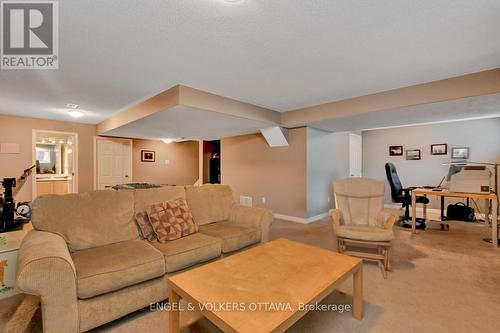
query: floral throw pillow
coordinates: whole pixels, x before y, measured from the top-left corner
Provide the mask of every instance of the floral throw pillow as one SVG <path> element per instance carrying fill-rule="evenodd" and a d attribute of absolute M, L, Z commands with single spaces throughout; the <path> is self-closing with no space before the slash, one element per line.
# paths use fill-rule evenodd
<path fill-rule="evenodd" d="M 158 240 L 162 243 L 170 240 L 174 240 L 198 232 L 198 226 L 194 221 L 185 199 L 181 198 L 174 200 L 153 204 L 148 213 L 151 224 Z"/>
<path fill-rule="evenodd" d="M 156 239 L 156 235 L 153 229 L 148 215 L 146 211 L 135 214 L 135 218 L 136 222 L 139 228 L 141 235 L 141 237 L 148 240 L 148 241 L 152 241 Z"/>

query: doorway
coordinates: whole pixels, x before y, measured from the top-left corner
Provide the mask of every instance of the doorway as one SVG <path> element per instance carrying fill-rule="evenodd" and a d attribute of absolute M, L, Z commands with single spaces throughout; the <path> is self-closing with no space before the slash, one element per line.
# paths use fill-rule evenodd
<path fill-rule="evenodd" d="M 221 147 L 220 140 L 215 140 L 213 141 L 203 141 L 203 184 L 221 184 L 221 165 L 220 161 Z"/>
<path fill-rule="evenodd" d="M 132 182 L 132 139 L 126 139 L 102 137 L 95 137 L 94 148 L 94 170 L 95 174 L 94 181 L 94 188 L 100 190 L 105 189 L 109 189 L 114 185 L 130 183 Z"/>
<path fill-rule="evenodd" d="M 349 133 L 349 177 L 362 177 L 362 136 L 358 134 Z"/>
<path fill-rule="evenodd" d="M 41 130 L 33 130 L 32 137 L 32 161 L 36 168 L 35 177 L 33 177 L 32 190 L 32 199 L 35 199 L 38 195 L 53 194 L 60 195 L 78 192 L 78 133 Z"/>

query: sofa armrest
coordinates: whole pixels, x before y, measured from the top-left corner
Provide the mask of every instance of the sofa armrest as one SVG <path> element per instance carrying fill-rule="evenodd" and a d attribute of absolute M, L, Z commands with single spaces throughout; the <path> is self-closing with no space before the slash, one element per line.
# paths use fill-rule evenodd
<path fill-rule="evenodd" d="M 341 214 L 340 210 L 336 209 L 330 209 L 329 214 L 330 217 L 333 223 L 334 231 L 337 231 L 341 224 Z"/>
<path fill-rule="evenodd" d="M 392 230 L 394 223 L 395 223 L 398 216 L 397 215 L 393 210 L 383 209 L 385 210 L 380 211 L 377 217 L 377 223 L 379 226 L 389 230 Z"/>
<path fill-rule="evenodd" d="M 25 293 L 40 296 L 42 313 L 43 332 L 79 332 L 79 320 L 77 300 L 76 271 L 66 243 L 61 236 L 47 232 L 32 230 L 26 235 L 21 244 L 17 261 L 16 283 L 18 288 Z"/>
<path fill-rule="evenodd" d="M 269 241 L 269 230 L 274 218 L 272 211 L 264 208 L 250 207 L 237 204 L 234 204 L 231 208 L 229 216 L 229 220 L 232 222 L 254 226 L 260 228 L 262 232 L 262 236 L 261 241 L 263 243 Z"/>

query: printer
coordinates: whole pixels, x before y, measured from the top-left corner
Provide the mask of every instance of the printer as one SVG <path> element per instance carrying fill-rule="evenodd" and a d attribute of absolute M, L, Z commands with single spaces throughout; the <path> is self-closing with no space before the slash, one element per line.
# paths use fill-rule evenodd
<path fill-rule="evenodd" d="M 450 176 L 449 190 L 452 192 L 457 192 L 480 193 L 489 194 L 492 190 L 492 183 L 491 181 L 492 175 L 491 171 L 484 166 L 464 166 L 461 170 L 454 174 Z"/>

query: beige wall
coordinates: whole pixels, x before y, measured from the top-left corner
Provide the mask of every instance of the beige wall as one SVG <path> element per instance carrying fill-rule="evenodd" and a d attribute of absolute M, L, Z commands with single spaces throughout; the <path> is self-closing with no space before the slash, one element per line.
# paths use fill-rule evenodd
<path fill-rule="evenodd" d="M 9 177 L 19 177 L 24 169 L 32 165 L 32 130 L 35 129 L 70 132 L 74 132 L 78 133 L 78 188 L 80 192 L 93 190 L 93 138 L 96 132 L 96 126 L 66 122 L 47 120 L 32 118 L 0 115 L 0 142 L 5 143 L 16 143 L 20 144 L 21 154 L 0 154 L 0 178 Z M 31 179 L 29 179 L 18 194 L 15 200 L 24 201 L 31 201 Z"/>
<path fill-rule="evenodd" d="M 349 132 L 332 133 L 310 128 L 299 128 L 288 131 L 289 147 L 271 148 L 260 134 L 242 136 L 223 139 L 221 143 L 222 182 L 232 187 L 237 201 L 240 195 L 253 197 L 253 206 L 271 208 L 274 213 L 301 218 L 310 218 L 328 212 L 332 205 L 331 195 L 331 181 L 349 176 Z M 266 196 L 266 204 L 262 204 L 261 198 Z"/>
<path fill-rule="evenodd" d="M 470 161 L 479 162 L 493 162 L 500 163 L 500 118 L 465 121 L 428 125 L 376 130 L 363 132 L 363 176 L 386 182 L 386 202 L 391 203 L 389 183 L 387 183 L 384 166 L 388 162 L 394 163 L 397 168 L 398 174 L 404 187 L 429 185 L 433 186 L 438 185 L 443 176 L 447 175 L 449 167 L 442 164 L 450 161 L 451 147 L 470 147 Z M 405 150 L 410 149 L 421 149 L 421 160 L 406 160 L 404 156 L 388 156 L 388 149 L 389 145 L 403 145 Z M 430 144 L 448 143 L 448 155 L 430 155 Z M 436 198 L 432 198 L 431 208 L 439 208 L 439 204 Z"/>
<path fill-rule="evenodd" d="M 248 135 L 221 139 L 221 162 L 222 182 L 232 187 L 237 202 L 240 195 L 253 196 L 253 205 L 259 207 L 269 207 L 274 213 L 298 217 L 307 217 L 306 183 L 306 152 L 307 128 L 289 129 L 289 146 L 271 148 L 260 134 Z M 266 204 L 262 204 L 261 197 L 266 197 Z"/>
<path fill-rule="evenodd" d="M 20 143 L 21 154 L 0 154 L 0 179 L 6 177 L 19 177 L 24 169 L 30 166 L 32 162 L 32 130 L 37 129 L 78 133 L 78 192 L 92 191 L 93 187 L 94 172 L 93 167 L 93 139 L 96 134 L 96 126 L 76 123 L 47 120 L 32 118 L 0 115 L 0 143 Z M 160 141 L 138 140 L 133 140 L 133 182 L 147 182 L 171 184 L 194 184 L 198 178 L 198 142 L 189 142 L 166 144 Z M 30 178 L 17 195 L 15 200 L 22 201 L 30 201 L 32 184 Z M 140 161 L 140 149 L 156 150 L 156 163 L 148 163 Z M 171 164 L 166 164 L 164 160 L 169 160 Z"/>
<path fill-rule="evenodd" d="M 308 128 L 307 143 L 307 199 L 308 217 L 311 217 L 328 212 L 333 206 L 332 182 L 335 180 L 349 177 L 349 136 L 350 132 L 342 132 L 332 133 L 312 128 Z"/>
<path fill-rule="evenodd" d="M 198 141 L 188 141 L 184 142 L 167 144 L 161 141 L 145 140 L 141 140 L 133 139 L 133 182 L 146 182 L 162 184 L 179 185 L 193 185 L 198 179 Z M 156 152 L 156 162 L 141 162 L 141 150 L 152 150 Z"/>

